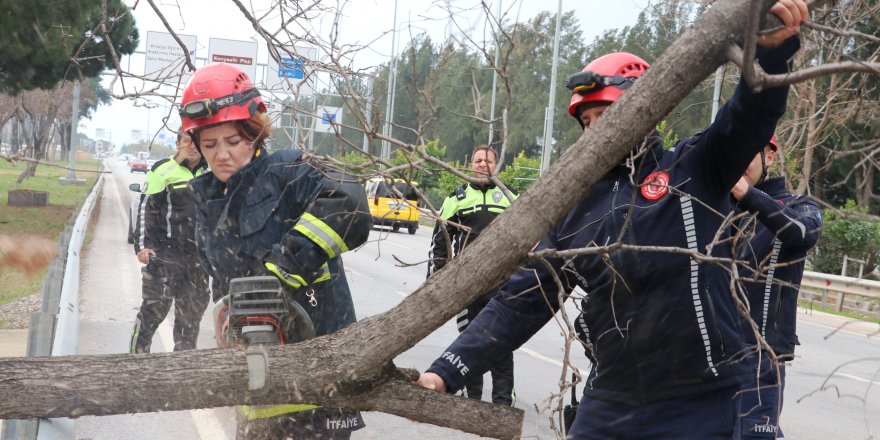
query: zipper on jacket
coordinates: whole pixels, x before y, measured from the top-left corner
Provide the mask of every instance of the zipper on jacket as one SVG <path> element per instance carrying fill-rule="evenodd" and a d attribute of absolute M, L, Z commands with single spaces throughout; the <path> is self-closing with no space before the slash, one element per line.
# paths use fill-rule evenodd
<path fill-rule="evenodd" d="M 782 297 L 782 291 L 783 287 L 779 285 L 779 289 L 776 292 L 776 303 L 774 308 L 773 321 L 773 329 L 778 330 L 779 317 L 781 313 Z M 771 294 L 773 293 L 771 290 Z"/>
<path fill-rule="evenodd" d="M 719 347 L 722 358 L 726 358 L 725 351 L 725 346 L 723 333 L 718 325 L 718 316 L 714 305 L 714 301 L 707 286 L 704 291 L 706 298 L 707 304 L 712 316 L 712 327 L 715 331 L 718 336 L 719 340 Z"/>

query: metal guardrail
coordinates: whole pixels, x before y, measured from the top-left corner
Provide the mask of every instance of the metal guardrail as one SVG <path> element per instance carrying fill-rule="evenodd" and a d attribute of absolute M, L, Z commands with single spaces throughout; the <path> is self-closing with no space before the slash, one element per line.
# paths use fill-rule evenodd
<path fill-rule="evenodd" d="M 820 291 L 837 292 L 836 305 L 836 311 L 842 311 L 844 307 L 844 302 L 846 295 L 854 295 L 866 298 L 875 299 L 880 299 L 880 281 L 876 281 L 829 274 L 805 271 L 801 285 L 801 289 L 807 289 L 813 291 Z"/>
<path fill-rule="evenodd" d="M 103 184 L 103 178 L 99 176 L 89 195 L 83 203 L 72 227 L 67 227 L 61 235 L 59 254 L 51 265 L 43 284 L 41 312 L 32 313 L 29 327 L 27 351 L 27 357 L 74 355 L 77 351 L 80 263 L 81 247 L 87 231 L 90 217 Z M 22 420 L 4 420 L 0 440 L 48 440 L 73 439 L 75 435 L 75 423 L 73 419 L 63 418 L 54 419 Z"/>

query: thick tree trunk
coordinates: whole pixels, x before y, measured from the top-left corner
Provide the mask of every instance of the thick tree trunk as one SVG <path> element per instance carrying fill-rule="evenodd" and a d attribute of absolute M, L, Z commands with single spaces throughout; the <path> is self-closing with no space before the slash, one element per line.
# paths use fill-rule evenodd
<path fill-rule="evenodd" d="M 483 292 L 504 280 L 525 261 L 529 249 L 583 197 L 594 183 L 645 137 L 689 92 L 723 62 L 728 45 L 740 40 L 746 25 L 749 3 L 741 0 L 717 1 L 689 31 L 673 44 L 644 76 L 583 136 L 527 191 L 461 254 L 393 309 L 359 322 L 333 334 L 291 346 L 269 348 L 268 391 L 258 395 L 247 391 L 247 364 L 244 351 L 231 349 L 143 355 L 72 356 L 64 358 L 0 359 L 0 418 L 57 417 L 214 407 L 248 403 L 302 402 L 385 412 L 483 435 L 506 438 L 518 435 L 523 420 L 521 411 L 434 393 L 392 377 L 391 361 L 442 325 Z M 774 0 L 765 0 L 763 4 L 767 9 Z"/>
<path fill-rule="evenodd" d="M 389 364 L 375 367 L 365 364 L 363 353 L 382 350 L 382 340 L 371 335 L 382 334 L 381 323 L 370 319 L 359 322 L 358 327 L 295 345 L 265 347 L 268 369 L 255 372 L 266 372 L 266 384 L 260 391 L 248 391 L 248 363 L 245 351 L 238 349 L 218 349 L 139 355 L 128 354 L 4 359 L 0 363 L 0 388 L 7 398 L 0 399 L 0 418 L 15 419 L 151 412 L 252 404 L 307 403 L 384 412 L 491 437 L 514 438 L 521 432 L 524 417 L 521 410 L 433 392 L 412 383 L 418 373 L 411 370 L 408 378 Z"/>

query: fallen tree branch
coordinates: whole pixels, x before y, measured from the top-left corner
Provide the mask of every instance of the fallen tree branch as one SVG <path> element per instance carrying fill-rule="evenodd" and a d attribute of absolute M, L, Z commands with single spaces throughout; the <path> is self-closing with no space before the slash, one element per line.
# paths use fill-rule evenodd
<path fill-rule="evenodd" d="M 124 354 L 3 359 L 0 384 L 5 396 L 28 396 L 27 400 L 0 398 L 0 419 L 11 419 L 67 417 L 181 410 L 242 404 L 263 405 L 291 403 L 305 403 L 383 412 L 461 430 L 483 436 L 514 439 L 521 432 L 523 421 L 522 410 L 434 392 L 410 382 L 418 372 L 401 373 L 390 364 L 367 375 L 348 366 L 358 362 L 359 356 L 351 356 L 346 337 L 337 333 L 295 345 L 264 347 L 268 371 L 249 371 L 246 352 L 240 349 L 217 349 L 135 355 Z M 265 373 L 266 385 L 260 390 L 248 391 L 249 377 Z M 315 367 L 316 356 L 321 364 L 335 367 Z M 209 395 L 210 405 L 202 404 Z M 362 324 L 376 324 L 367 319 Z"/>

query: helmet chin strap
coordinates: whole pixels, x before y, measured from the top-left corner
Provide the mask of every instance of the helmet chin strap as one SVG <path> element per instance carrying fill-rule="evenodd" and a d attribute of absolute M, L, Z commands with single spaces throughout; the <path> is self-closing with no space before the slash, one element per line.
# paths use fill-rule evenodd
<path fill-rule="evenodd" d="M 757 184 L 759 184 L 763 183 L 767 180 L 768 176 L 768 168 L 766 162 L 766 158 L 763 149 L 760 153 L 761 162 L 761 166 L 762 172 L 759 180 Z"/>

